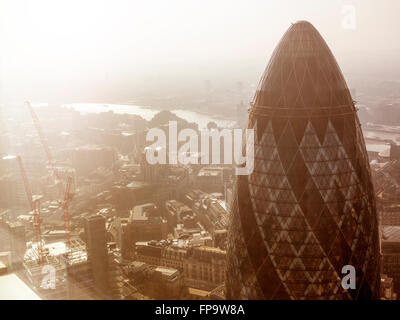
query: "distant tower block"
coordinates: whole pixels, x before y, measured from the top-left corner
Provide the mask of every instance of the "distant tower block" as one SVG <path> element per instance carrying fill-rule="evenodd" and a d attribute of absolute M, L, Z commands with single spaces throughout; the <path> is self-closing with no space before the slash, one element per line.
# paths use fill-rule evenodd
<path fill-rule="evenodd" d="M 91 265 L 93 278 L 94 289 L 96 293 L 105 298 L 109 296 L 109 272 L 108 255 L 105 224 L 105 218 L 99 215 L 96 215 L 85 218 L 84 226 L 86 241 L 88 260 Z"/>
<path fill-rule="evenodd" d="M 6 122 L 4 118 L 3 107 L 4 106 L 0 104 L 0 159 L 8 153 L 8 150 L 9 144 L 7 131 Z M 0 174 L 1 172 L 1 168 L 0 169 Z M 0 166 L 1 167 L 1 163 Z"/>
<path fill-rule="evenodd" d="M 240 102 L 240 103 L 236 105 L 236 122 L 239 124 L 243 123 L 246 117 L 247 111 L 247 110 L 246 106 L 243 101 Z"/>

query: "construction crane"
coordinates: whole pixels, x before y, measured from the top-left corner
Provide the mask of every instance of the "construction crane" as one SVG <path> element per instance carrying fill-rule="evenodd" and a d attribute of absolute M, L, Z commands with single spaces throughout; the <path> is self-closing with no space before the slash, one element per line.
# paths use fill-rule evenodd
<path fill-rule="evenodd" d="M 38 256 L 38 262 L 41 263 L 43 262 L 43 251 L 41 231 L 41 223 L 40 208 L 40 204 L 41 196 L 33 195 L 31 189 L 22 160 L 21 156 L 16 156 L 18 163 L 26 194 L 31 210 L 33 214 L 33 226 L 36 232 L 36 236 Z"/>
<path fill-rule="evenodd" d="M 71 247 L 70 246 L 70 227 L 69 214 L 68 210 L 69 204 L 73 197 L 73 195 L 71 192 L 72 177 L 68 175 L 66 188 L 64 190 L 64 186 L 60 177 L 53 157 L 51 153 L 48 145 L 47 140 L 43 132 L 38 118 L 30 102 L 26 100 L 26 103 L 32 117 L 33 122 L 41 143 L 44 149 L 47 159 L 49 165 L 52 171 L 57 185 L 58 185 L 59 191 L 60 196 L 64 194 L 64 200 L 59 202 L 63 210 L 64 224 L 66 235 L 66 240 L 67 248 Z"/>
<path fill-rule="evenodd" d="M 64 194 L 64 189 L 63 184 L 61 180 L 56 165 L 55 167 L 55 162 L 50 151 L 45 135 L 43 133 L 39 120 L 30 102 L 26 100 L 26 104 L 31 114 L 34 125 L 39 137 L 41 143 L 44 149 L 47 159 L 49 165 L 51 169 L 55 179 L 57 185 L 58 185 L 60 196 Z"/>
<path fill-rule="evenodd" d="M 73 193 L 71 193 L 72 177 L 68 175 L 67 182 L 67 183 L 64 195 L 64 200 L 62 205 L 64 218 L 64 224 L 66 235 L 66 239 L 67 249 L 70 249 L 70 225 L 69 212 L 68 210 L 69 204 L 73 197 Z"/>
<path fill-rule="evenodd" d="M 30 207 L 31 211 L 34 211 L 35 207 L 34 205 L 32 193 L 31 189 L 26 173 L 25 168 L 23 164 L 21 156 L 17 156 L 15 157 L 11 157 L 17 159 L 20 171 L 21 176 L 23 181 L 25 191 Z"/>

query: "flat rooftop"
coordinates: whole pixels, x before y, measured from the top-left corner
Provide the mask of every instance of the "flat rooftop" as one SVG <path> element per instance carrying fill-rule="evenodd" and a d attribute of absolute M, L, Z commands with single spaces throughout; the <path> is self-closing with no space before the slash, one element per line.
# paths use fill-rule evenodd
<path fill-rule="evenodd" d="M 149 187 L 150 186 L 147 182 L 139 181 L 133 181 L 131 182 L 125 186 L 132 189 L 137 189 L 145 187 Z"/>
<path fill-rule="evenodd" d="M 164 275 L 168 277 L 172 276 L 177 273 L 178 273 L 178 271 L 177 269 L 160 266 L 157 266 L 154 270 L 163 274 Z"/>
<path fill-rule="evenodd" d="M 222 172 L 218 171 L 208 170 L 200 170 L 198 174 L 198 176 L 218 176 L 222 175 Z"/>
<path fill-rule="evenodd" d="M 382 229 L 382 242 L 400 242 L 400 226 L 384 226 Z"/>
<path fill-rule="evenodd" d="M 132 211 L 131 209 L 130 220 L 133 221 L 146 221 L 150 220 L 151 216 L 151 211 L 157 210 L 157 208 L 155 204 L 151 203 L 135 206 Z"/>
<path fill-rule="evenodd" d="M 378 143 L 368 142 L 367 140 L 366 144 L 366 148 L 368 152 L 372 152 L 381 153 L 386 151 L 387 152 L 389 151 L 390 153 L 390 144 L 384 143 Z"/>
<path fill-rule="evenodd" d="M 202 290 L 194 288 L 189 287 L 188 290 L 189 294 L 192 295 L 202 297 L 204 298 L 208 296 L 211 293 L 208 291 Z"/>
<path fill-rule="evenodd" d="M 41 300 L 41 298 L 26 284 L 15 274 L 8 274 L 6 275 L 0 276 L 0 300 Z"/>

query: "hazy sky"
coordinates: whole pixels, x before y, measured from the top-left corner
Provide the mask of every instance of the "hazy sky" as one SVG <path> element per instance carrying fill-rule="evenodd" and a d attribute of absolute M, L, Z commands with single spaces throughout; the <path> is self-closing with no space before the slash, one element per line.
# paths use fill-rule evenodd
<path fill-rule="evenodd" d="M 338 60 L 345 75 L 392 71 L 394 75 L 400 68 L 400 0 L 200 0 L 196 1 L 186 0 L 135 1 L 131 0 L 0 0 L 0 51 L 2 82 L 2 96 L 5 101 L 32 99 L 43 101 L 55 98 L 66 101 L 89 100 L 98 93 L 101 98 L 105 90 L 114 97 L 120 92 L 132 92 L 132 97 L 143 88 L 153 89 L 200 83 L 207 79 L 218 82 L 237 81 L 257 82 L 266 65 L 274 47 L 291 23 L 300 20 L 308 20 L 314 24 L 328 43 Z M 356 29 L 345 29 L 342 24 L 347 15 L 342 11 L 345 5 L 354 5 L 356 17 Z"/>

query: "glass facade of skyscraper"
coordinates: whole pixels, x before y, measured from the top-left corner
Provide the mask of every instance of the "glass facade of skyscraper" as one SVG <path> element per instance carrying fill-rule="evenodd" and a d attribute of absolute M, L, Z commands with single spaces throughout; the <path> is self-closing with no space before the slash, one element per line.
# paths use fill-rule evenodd
<path fill-rule="evenodd" d="M 370 169 L 362 133 L 353 100 L 336 60 L 318 31 L 308 22 L 300 21 L 290 27 L 275 50 L 258 87 L 249 113 L 248 128 L 253 128 L 255 133 L 254 171 L 249 176 L 237 176 L 228 246 L 227 299 L 375 299 L 379 293 L 379 250 L 378 225 Z M 341 268 L 346 265 L 353 265 L 356 271 L 356 289 L 343 289 Z"/>

